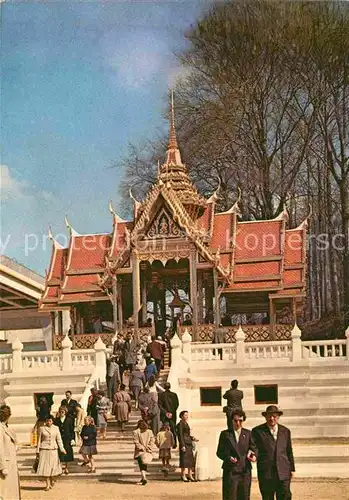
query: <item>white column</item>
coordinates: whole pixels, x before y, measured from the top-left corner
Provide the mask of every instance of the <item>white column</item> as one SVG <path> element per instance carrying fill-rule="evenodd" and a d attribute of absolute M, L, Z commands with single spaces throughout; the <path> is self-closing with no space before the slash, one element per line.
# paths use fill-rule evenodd
<path fill-rule="evenodd" d="M 182 359 L 182 343 L 176 332 L 176 334 L 173 337 L 170 342 L 171 350 L 171 366 L 173 366 L 177 363 Z"/>
<path fill-rule="evenodd" d="M 70 327 L 71 325 L 70 311 L 68 310 L 63 310 L 62 313 L 62 323 L 63 335 L 67 335 Z"/>
<path fill-rule="evenodd" d="M 22 355 L 23 345 L 21 341 L 20 341 L 17 336 L 14 341 L 12 343 L 12 372 L 15 373 L 22 372 L 23 367 L 22 360 Z"/>
<path fill-rule="evenodd" d="M 118 327 L 118 292 L 117 287 L 116 276 L 114 276 L 113 279 L 113 300 L 112 304 L 113 308 L 113 319 L 114 331 L 115 333 Z"/>
<path fill-rule="evenodd" d="M 132 270 L 132 275 L 133 297 L 133 313 L 135 324 L 134 322 L 136 331 L 138 330 L 138 314 L 140 307 L 140 276 L 139 261 L 137 256 L 138 255 L 134 253 L 132 257 L 133 264 L 132 265 L 133 269 Z"/>
<path fill-rule="evenodd" d="M 62 341 L 62 370 L 65 371 L 69 371 L 72 369 L 72 365 L 71 354 L 72 343 L 67 334 Z"/>
<path fill-rule="evenodd" d="M 98 374 L 98 378 L 100 382 L 101 383 L 105 382 L 106 376 L 106 346 L 103 342 L 99 335 L 99 337 L 94 345 L 94 348 L 96 356 L 96 366 Z"/>
<path fill-rule="evenodd" d="M 186 327 L 184 333 L 182 336 L 182 348 L 183 358 L 188 362 L 189 368 L 191 365 L 191 346 L 192 338 L 187 329 Z"/>
<path fill-rule="evenodd" d="M 348 326 L 345 333 L 346 339 L 346 359 L 349 360 L 349 326 Z"/>
<path fill-rule="evenodd" d="M 147 293 L 145 275 L 142 284 L 142 291 L 141 289 L 142 297 L 141 299 L 142 303 L 142 320 L 143 324 L 145 324 L 147 320 Z"/>
<path fill-rule="evenodd" d="M 240 325 L 236 333 L 235 340 L 236 338 L 236 364 L 241 365 L 243 365 L 245 360 L 245 334 L 241 326 L 242 325 Z"/>
<path fill-rule="evenodd" d="M 218 277 L 216 269 L 213 269 L 213 276 L 214 292 L 215 312 L 214 310 L 215 326 L 217 327 L 219 326 L 221 321 L 220 312 L 220 298 L 218 290 Z"/>
<path fill-rule="evenodd" d="M 119 331 L 121 332 L 123 328 L 123 320 L 122 301 L 122 285 L 118 280 L 116 285 L 117 287 L 117 292 L 118 298 L 117 302 L 118 312 L 118 323 Z"/>
<path fill-rule="evenodd" d="M 302 359 L 302 346 L 301 335 L 301 331 L 298 326 L 296 322 L 291 333 L 292 346 L 292 350 L 291 359 L 292 362 L 299 361 Z"/>
<path fill-rule="evenodd" d="M 196 251 L 191 254 L 189 259 L 190 271 L 190 302 L 191 302 L 193 317 L 192 315 L 193 331 L 194 338 L 196 338 L 196 333 L 198 321 L 198 311 L 197 288 L 197 280 L 196 257 Z"/>

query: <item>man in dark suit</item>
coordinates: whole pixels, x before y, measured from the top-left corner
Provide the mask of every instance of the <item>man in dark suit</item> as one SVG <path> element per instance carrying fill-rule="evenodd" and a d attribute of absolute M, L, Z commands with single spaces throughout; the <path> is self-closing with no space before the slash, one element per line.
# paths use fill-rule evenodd
<path fill-rule="evenodd" d="M 68 416 L 69 416 L 74 419 L 76 418 L 77 412 L 76 408 L 81 406 L 80 405 L 76 400 L 72 399 L 72 392 L 68 389 L 65 394 L 66 398 L 61 401 L 61 407 L 66 407 L 68 412 Z"/>
<path fill-rule="evenodd" d="M 276 500 L 290 500 L 292 497 L 290 486 L 292 476 L 295 469 L 290 430 L 284 426 L 278 423 L 279 417 L 284 413 L 279 410 L 277 406 L 271 405 L 262 414 L 267 422 L 252 429 L 252 434 L 258 450 L 258 455 L 257 466 L 259 486 L 263 500 L 273 500 L 276 494 Z"/>
<path fill-rule="evenodd" d="M 240 409 L 235 409 L 232 413 L 230 425 L 228 425 L 228 429 L 221 432 L 217 451 L 217 455 L 223 462 L 222 468 L 223 470 L 223 481 L 222 485 L 223 495 L 223 500 L 249 500 L 251 487 L 251 463 L 256 461 L 257 450 L 250 431 L 242 427 L 242 423 L 246 418 L 245 413 Z"/>
<path fill-rule="evenodd" d="M 179 402 L 177 394 L 171 391 L 170 392 L 171 385 L 167 381 L 164 385 L 165 391 L 160 393 L 158 399 L 158 403 L 160 411 L 160 418 L 162 423 L 169 423 L 171 431 L 173 434 L 175 442 L 173 447 L 175 448 L 177 444 L 176 433 L 176 429 L 177 417 L 176 413 L 179 406 Z"/>
<path fill-rule="evenodd" d="M 222 397 L 227 400 L 227 406 L 223 407 L 223 412 L 225 412 L 227 417 L 228 427 L 231 420 L 232 416 L 232 411 L 236 409 L 242 409 L 242 400 L 244 396 L 243 391 L 238 389 L 238 380 L 234 379 L 231 383 L 231 387 L 229 391 L 228 389 Z"/>

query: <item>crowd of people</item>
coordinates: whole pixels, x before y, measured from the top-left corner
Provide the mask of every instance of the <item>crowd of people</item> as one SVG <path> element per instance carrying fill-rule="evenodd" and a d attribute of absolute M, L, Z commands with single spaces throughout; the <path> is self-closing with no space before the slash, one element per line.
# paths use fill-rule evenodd
<path fill-rule="evenodd" d="M 152 340 L 145 345 L 139 345 L 131 334 L 124 339 L 120 334 L 113 347 L 113 353 L 108 361 L 106 374 L 107 392 L 92 388 L 87 407 L 87 415 L 68 389 L 55 417 L 51 413 L 52 402 L 45 396 L 40 397 L 37 407 L 37 453 L 33 468 L 38 476 L 45 481 L 45 491 L 52 489 L 61 474 L 69 475 L 69 464 L 74 461 L 74 446 L 78 446 L 82 461 L 81 465 L 90 473 L 96 473 L 94 457 L 97 453 L 97 432 L 101 440 L 106 438 L 109 415 L 114 415 L 122 434 L 132 411 L 140 412 L 141 416 L 133 433 L 134 456 L 141 474 L 140 485 L 147 485 L 148 466 L 154 458 L 154 451 L 156 446 L 165 477 L 177 467 L 171 465 L 172 449 L 179 448 L 180 479 L 184 482 L 194 482 L 194 455 L 196 439 L 192 434 L 188 420 L 190 416 L 186 410 L 181 411 L 177 422 L 179 400 L 168 382 L 161 385 L 159 377 L 163 366 L 164 342 L 160 339 Z M 291 500 L 290 483 L 295 470 L 290 431 L 278 422 L 282 413 L 277 406 L 271 405 L 262 414 L 267 422 L 249 431 L 242 426 L 247 417 L 242 406 L 244 394 L 238 387 L 238 381 L 233 379 L 230 389 L 222 396 L 228 403 L 222 410 L 226 413 L 227 427 L 220 435 L 217 451 L 217 455 L 223 462 L 223 500 L 250 500 L 252 462 L 257 462 L 258 479 L 262 500 L 286 500 Z M 8 406 L 2 405 L 0 409 L 0 499 L 5 500 L 16 500 L 20 498 L 19 476 L 16 461 L 16 439 L 8 424 L 12 412 Z"/>

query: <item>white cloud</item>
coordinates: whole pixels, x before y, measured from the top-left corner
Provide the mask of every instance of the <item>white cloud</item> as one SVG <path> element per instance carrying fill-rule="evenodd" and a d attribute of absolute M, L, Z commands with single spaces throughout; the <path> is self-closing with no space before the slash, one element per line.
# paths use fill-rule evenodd
<path fill-rule="evenodd" d="M 47 200 L 52 200 L 54 197 L 53 193 L 43 190 L 39 190 L 28 182 L 23 180 L 19 180 L 12 170 L 6 165 L 2 164 L 0 167 L 0 192 L 1 200 L 5 201 L 8 200 L 19 201 L 23 202 L 25 200 L 29 202 L 35 199 L 38 200 L 42 199 Z"/>
<path fill-rule="evenodd" d="M 10 171 L 9 167 L 6 165 L 0 165 L 0 185 L 1 199 L 3 200 L 23 198 L 26 194 L 26 190 L 27 184 L 25 181 L 20 181 L 15 178 Z"/>
<path fill-rule="evenodd" d="M 174 57 L 171 53 L 166 43 L 154 34 L 152 30 L 144 29 L 140 29 L 135 35 L 128 32 L 120 32 L 117 34 L 110 32 L 101 40 L 102 48 L 104 52 L 107 65 L 115 72 L 118 79 L 118 83 L 126 87 L 137 89 L 145 86 L 151 82 L 157 79 L 165 72 L 167 73 L 172 64 L 174 64 Z"/>
<path fill-rule="evenodd" d="M 167 79 L 169 88 L 171 88 L 175 86 L 180 80 L 185 80 L 190 74 L 190 69 L 183 66 L 174 66 L 169 69 L 167 75 L 168 73 Z"/>

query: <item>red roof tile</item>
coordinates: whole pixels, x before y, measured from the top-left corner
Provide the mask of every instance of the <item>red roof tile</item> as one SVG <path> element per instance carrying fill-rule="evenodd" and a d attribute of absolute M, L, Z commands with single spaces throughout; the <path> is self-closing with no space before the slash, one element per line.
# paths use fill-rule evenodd
<path fill-rule="evenodd" d="M 62 287 L 62 292 L 67 289 L 80 289 L 81 291 L 85 289 L 90 289 L 93 287 L 99 289 L 98 284 L 98 278 L 96 274 L 88 274 L 84 275 L 68 275 Z"/>
<path fill-rule="evenodd" d="M 238 222 L 237 227 L 236 242 L 235 259 L 254 258 L 257 260 L 262 257 L 275 256 L 281 255 L 281 238 L 282 220 L 273 220 L 271 221 L 247 222 Z"/>
<path fill-rule="evenodd" d="M 249 263 L 239 264 L 235 264 L 234 269 L 234 278 L 239 277 L 259 277 L 257 276 L 265 277 L 269 275 L 275 275 L 280 274 L 280 261 L 267 261 L 269 262 Z"/>
<path fill-rule="evenodd" d="M 302 271 L 300 270 L 285 270 L 283 274 L 283 279 L 284 285 L 287 285 L 295 283 L 296 284 L 302 283 Z"/>
<path fill-rule="evenodd" d="M 70 243 L 68 265 L 68 270 L 75 270 L 88 269 L 100 267 L 103 268 L 105 263 L 105 256 L 109 249 L 110 243 L 110 235 L 100 234 L 94 235 L 81 235 L 77 236 L 75 235 L 70 239 Z"/>
<path fill-rule="evenodd" d="M 274 289 L 278 287 L 279 287 L 279 281 L 275 281 L 267 280 L 269 281 L 247 282 L 231 283 L 228 288 L 228 290 L 241 290 L 266 289 Z"/>
<path fill-rule="evenodd" d="M 234 214 L 228 213 L 226 214 L 215 214 L 214 217 L 212 236 L 210 243 L 210 247 L 216 249 L 219 247 L 222 249 L 231 249 L 231 232 L 233 220 L 232 218 L 236 215 Z"/>
<path fill-rule="evenodd" d="M 302 263 L 303 255 L 303 248 L 305 244 L 304 239 L 304 230 L 286 230 L 285 235 L 285 239 L 284 260 L 285 264 Z"/>
<path fill-rule="evenodd" d="M 77 293 L 68 293 L 62 294 L 60 298 L 59 303 L 73 303 L 90 301 L 97 300 L 109 300 L 108 296 L 102 292 L 94 291 L 93 292 Z"/>
<path fill-rule="evenodd" d="M 197 220 L 197 226 L 199 229 L 203 229 L 208 232 L 210 231 L 211 219 L 212 213 L 213 203 L 210 203 L 206 205 L 203 215 Z"/>
<path fill-rule="evenodd" d="M 113 236 L 112 234 L 110 253 L 110 257 L 117 257 L 122 250 L 124 249 L 127 244 L 127 235 L 126 230 L 129 223 L 125 222 L 118 222 L 114 225 Z"/>

